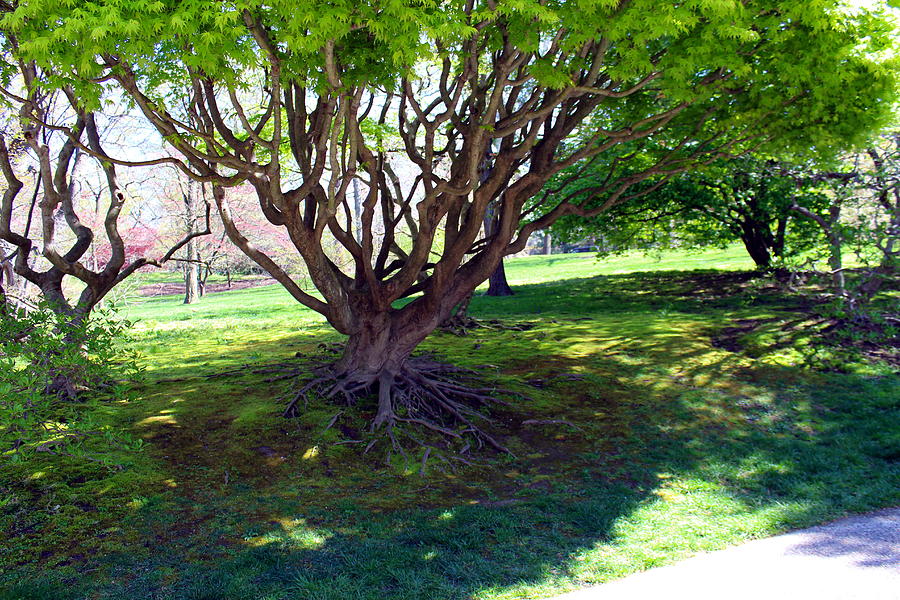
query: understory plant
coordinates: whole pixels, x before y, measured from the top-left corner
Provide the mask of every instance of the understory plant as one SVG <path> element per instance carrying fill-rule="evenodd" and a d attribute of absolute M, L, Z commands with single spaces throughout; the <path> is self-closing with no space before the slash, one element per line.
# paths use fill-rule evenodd
<path fill-rule="evenodd" d="M 116 319 L 112 309 L 100 309 L 86 319 L 75 321 L 44 303 L 29 311 L 21 310 L 0 314 L 0 454 L 4 459 L 19 462 L 40 452 L 83 459 L 113 466 L 117 463 L 112 454 L 120 450 L 137 450 L 141 444 L 123 432 L 113 430 L 96 419 L 96 403 L 126 400 L 130 385 L 140 373 L 134 354 L 124 351 L 119 342 L 130 323 Z"/>

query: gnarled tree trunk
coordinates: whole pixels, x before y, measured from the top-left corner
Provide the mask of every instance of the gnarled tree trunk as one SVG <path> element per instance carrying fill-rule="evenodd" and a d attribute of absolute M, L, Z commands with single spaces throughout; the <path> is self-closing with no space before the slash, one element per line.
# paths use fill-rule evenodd
<path fill-rule="evenodd" d="M 401 327 L 399 319 L 389 313 L 373 313 L 360 317 L 358 329 L 348 337 L 342 356 L 335 364 L 335 371 L 352 384 L 361 384 L 370 385 L 378 381 L 383 373 L 393 374 L 399 373 L 413 350 L 430 332 L 429 327 L 405 328 Z"/>

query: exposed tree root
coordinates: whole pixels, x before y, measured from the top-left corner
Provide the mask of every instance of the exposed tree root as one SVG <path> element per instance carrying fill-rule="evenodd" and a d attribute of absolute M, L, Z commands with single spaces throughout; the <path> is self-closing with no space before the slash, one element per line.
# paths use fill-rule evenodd
<path fill-rule="evenodd" d="M 424 448 L 422 471 L 429 457 L 472 464 L 464 457 L 470 450 L 488 446 L 502 452 L 511 452 L 497 438 L 486 431 L 484 426 L 492 421 L 478 409 L 493 403 L 509 404 L 497 396 L 514 393 L 478 384 L 478 376 L 474 371 L 438 362 L 429 357 L 421 356 L 407 359 L 401 369 L 394 373 L 382 372 L 376 379 L 339 371 L 334 365 L 324 365 L 311 369 L 314 377 L 293 393 L 283 413 L 284 417 L 298 416 L 301 401 L 305 405 L 310 392 L 331 400 L 340 399 L 348 405 L 354 405 L 366 399 L 377 398 L 376 413 L 369 432 L 383 435 L 374 437 L 365 448 L 367 453 L 381 437 L 390 441 L 392 451 L 406 456 L 405 441 Z M 363 440 L 349 440 L 344 443 L 361 443 Z M 334 425 L 335 417 L 328 426 Z"/>
<path fill-rule="evenodd" d="M 254 375 L 269 375 L 264 381 L 268 383 L 292 380 L 305 381 L 283 398 L 288 401 L 282 415 L 289 418 L 299 416 L 312 395 L 349 406 L 375 401 L 376 411 L 370 426 L 368 439 L 349 439 L 338 441 L 335 445 L 365 444 L 364 454 L 385 439 L 389 442 L 387 461 L 394 455 L 404 456 L 410 465 L 421 459 L 420 472 L 424 472 L 425 463 L 438 461 L 449 466 L 455 463 L 473 465 L 471 451 L 489 447 L 501 452 L 512 453 L 497 438 L 486 431 L 486 427 L 493 421 L 480 411 L 489 404 L 508 404 L 501 396 L 527 397 L 520 393 L 485 385 L 477 371 L 439 362 L 432 357 L 422 355 L 408 358 L 400 369 L 393 373 L 383 372 L 377 377 L 339 370 L 334 362 L 324 363 L 324 356 L 305 356 L 298 354 L 295 360 L 253 367 L 252 365 L 208 375 L 207 378 Z M 338 411 L 325 427 L 326 431 L 347 415 L 346 411 Z M 319 347 L 323 354 L 334 354 L 336 347 Z M 411 446 L 425 453 L 419 457 L 410 456 Z"/>
<path fill-rule="evenodd" d="M 475 319 L 465 314 L 460 315 L 458 314 L 445 319 L 441 324 L 439 330 L 459 336 L 466 336 L 470 330 L 476 329 L 482 327 L 481 323 Z"/>

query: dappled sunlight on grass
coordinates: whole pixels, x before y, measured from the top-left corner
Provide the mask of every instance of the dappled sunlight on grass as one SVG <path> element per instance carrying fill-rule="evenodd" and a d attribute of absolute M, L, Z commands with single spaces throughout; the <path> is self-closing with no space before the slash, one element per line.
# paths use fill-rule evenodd
<path fill-rule="evenodd" d="M 308 526 L 304 519 L 287 519 L 283 518 L 274 520 L 271 524 L 280 526 L 280 530 L 272 531 L 262 535 L 245 537 L 243 543 L 248 546 L 259 547 L 271 545 L 290 550 L 320 550 L 334 534 L 328 532 L 324 532 Z"/>
<path fill-rule="evenodd" d="M 133 347 L 143 352 L 148 376 L 131 401 L 103 414 L 148 440 L 146 449 L 127 469 L 101 476 L 66 463 L 31 468 L 46 474 L 17 495 L 3 560 L 20 568 L 26 561 L 76 584 L 56 588 L 58 598 L 82 585 L 85 597 L 240 598 L 502 599 L 544 597 L 781 530 L 900 501 L 900 475 L 896 460 L 896 378 L 811 373 L 712 345 L 717 332 L 737 319 L 772 318 L 785 309 L 773 301 L 756 302 L 744 276 L 653 274 L 602 277 L 520 287 L 511 299 L 476 297 L 471 308 L 477 317 L 534 325 L 524 331 L 477 329 L 462 337 L 437 332 L 422 347 L 443 360 L 477 369 L 487 380 L 526 395 L 487 409 L 491 428 L 514 454 L 479 453 L 480 466 L 452 468 L 433 458 L 420 476 L 421 452 L 387 461 L 383 446 L 363 454 L 374 402 L 345 407 L 312 395 L 296 420 L 280 417 L 289 381 L 274 381 L 257 367 L 291 361 L 296 353 L 328 360 L 318 345 L 341 340 L 307 311 L 281 301 L 273 291 L 247 290 L 225 297 L 201 320 L 170 328 L 164 315 L 177 299 L 139 305 L 145 328 L 135 331 Z M 245 320 L 234 316 L 245 302 L 253 308 Z M 547 260 L 546 274 L 563 265 Z M 64 506 L 53 513 L 34 506 Z"/>

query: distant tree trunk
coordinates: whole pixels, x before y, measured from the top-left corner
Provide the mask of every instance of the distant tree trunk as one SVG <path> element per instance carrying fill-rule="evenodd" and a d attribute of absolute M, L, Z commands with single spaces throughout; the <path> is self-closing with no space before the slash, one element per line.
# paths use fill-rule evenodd
<path fill-rule="evenodd" d="M 207 292 L 207 282 L 212 270 L 210 263 L 206 262 L 203 267 L 200 271 L 199 284 L 199 292 L 201 297 L 205 296 Z"/>
<path fill-rule="evenodd" d="M 842 260 L 842 240 L 836 236 L 829 239 L 829 257 L 828 262 L 831 270 L 832 280 L 835 292 L 840 296 L 846 296 L 846 282 Z"/>
<path fill-rule="evenodd" d="M 739 227 L 740 237 L 748 253 L 755 263 L 758 270 L 769 270 L 773 259 L 773 255 L 779 255 L 777 235 L 771 231 L 768 219 L 757 216 L 756 203 L 752 203 L 748 213 L 737 223 Z"/>
<path fill-rule="evenodd" d="M 186 246 L 186 261 L 183 268 L 185 285 L 185 293 L 184 304 L 191 304 L 197 301 L 200 297 L 199 276 L 200 278 L 198 256 L 193 239 Z"/>
<path fill-rule="evenodd" d="M 545 230 L 543 237 L 543 243 L 542 254 L 546 255 L 550 255 L 552 252 L 552 243 L 551 234 Z"/>
<path fill-rule="evenodd" d="M 191 304 L 197 301 L 202 295 L 199 286 L 199 253 L 195 242 L 192 238 L 185 246 L 185 261 L 183 269 L 185 288 L 184 304 Z M 184 218 L 186 234 L 193 233 L 199 199 L 197 195 L 197 187 L 201 188 L 199 193 L 203 193 L 202 184 L 190 181 L 182 189 L 182 196 L 184 208 Z"/>
<path fill-rule="evenodd" d="M 487 296 L 496 296 L 494 297 L 510 296 L 514 294 L 512 288 L 510 287 L 506 278 L 504 263 L 501 261 L 498 266 L 489 278 L 489 287 L 486 293 Z"/>
<path fill-rule="evenodd" d="M 509 285 L 506 277 L 504 263 L 502 258 L 498 265 L 489 278 L 489 287 L 486 293 L 487 296 L 501 297 L 513 295 L 513 291 Z M 485 236 L 489 237 L 493 234 L 495 226 L 495 217 L 493 208 L 489 208 L 486 212 L 484 219 Z"/>
<path fill-rule="evenodd" d="M 847 298 L 846 282 L 842 262 L 842 251 L 843 237 L 838 227 L 842 209 L 842 199 L 839 195 L 833 201 L 829 209 L 828 219 L 804 207 L 794 204 L 791 209 L 811 219 L 819 225 L 825 235 L 828 242 L 829 250 L 828 262 L 831 272 L 833 290 L 836 295 L 843 298 Z"/>
<path fill-rule="evenodd" d="M 877 200 L 887 219 L 880 239 L 875 239 L 873 245 L 877 247 L 881 254 L 880 264 L 870 271 L 856 291 L 863 303 L 872 299 L 886 281 L 896 281 L 900 264 L 900 204 L 900 191 L 896 179 L 898 160 L 900 156 L 900 134 L 895 132 L 882 140 L 887 144 L 880 148 L 876 147 L 869 148 L 866 152 L 876 168 L 875 176 L 870 180 L 869 188 L 877 191 Z"/>

